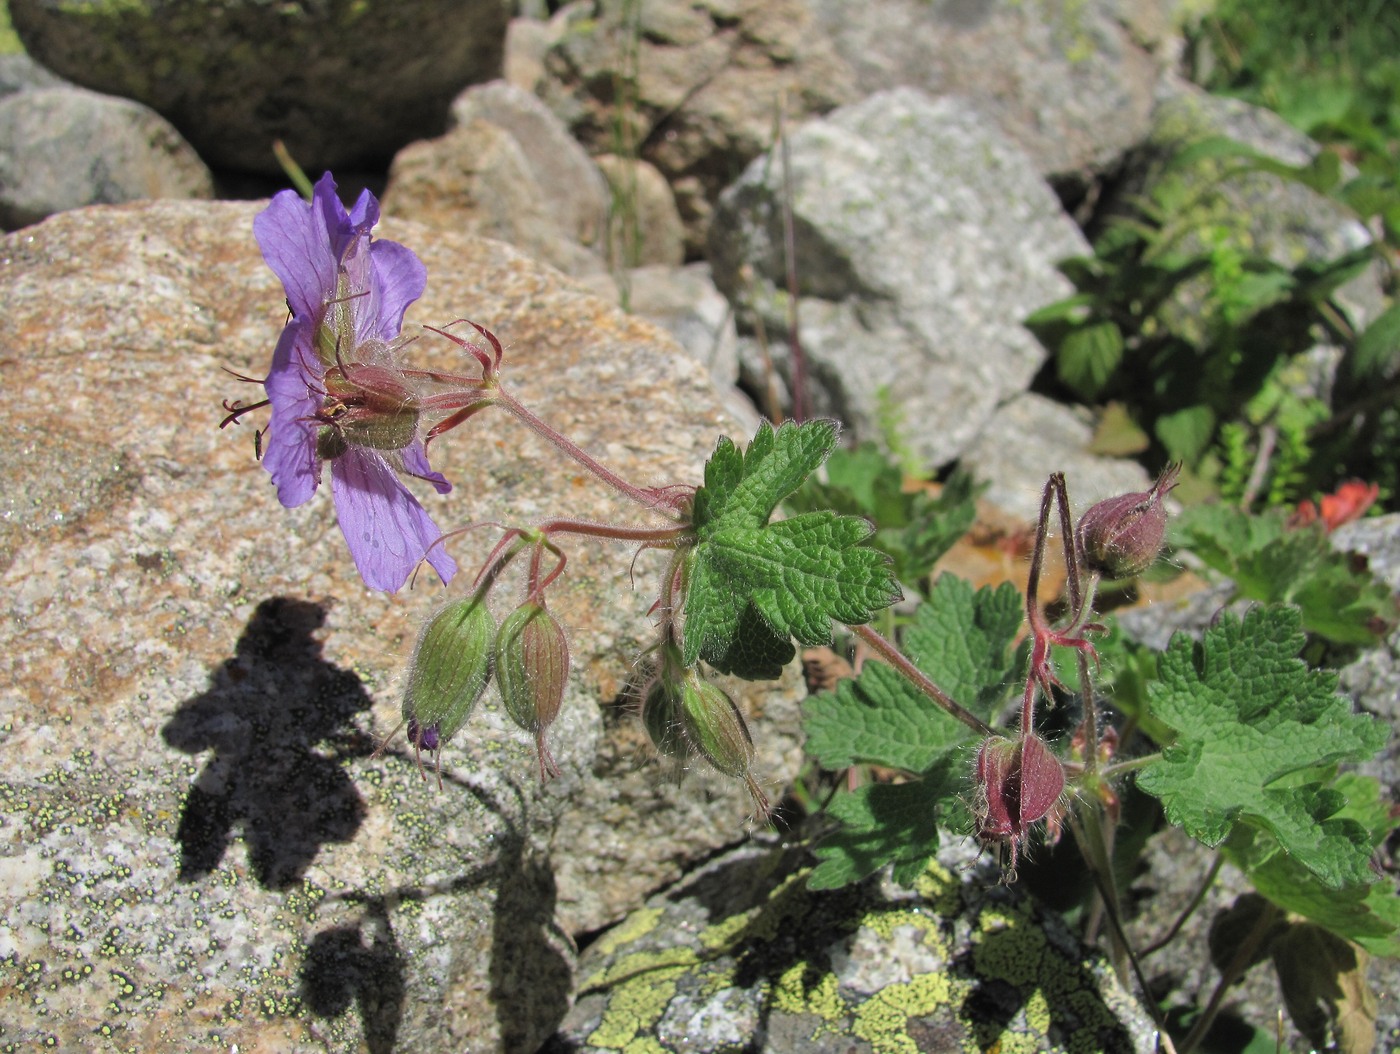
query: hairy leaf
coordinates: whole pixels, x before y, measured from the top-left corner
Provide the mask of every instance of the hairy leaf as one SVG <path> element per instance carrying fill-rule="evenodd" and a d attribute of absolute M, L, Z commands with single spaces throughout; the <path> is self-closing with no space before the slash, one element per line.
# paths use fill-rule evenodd
<path fill-rule="evenodd" d="M 1358 821 L 1338 816 L 1346 797 L 1318 780 L 1289 778 L 1338 760 L 1369 758 L 1386 740 L 1389 730 L 1368 716 L 1353 713 L 1348 701 L 1336 693 L 1336 675 L 1310 669 L 1297 657 L 1305 641 L 1296 608 L 1253 609 L 1242 621 L 1228 614 L 1198 643 L 1178 633 L 1160 660 L 1160 681 L 1148 690 L 1153 714 L 1176 732 L 1177 739 L 1137 776 L 1140 788 L 1160 799 L 1168 819 L 1208 846 L 1218 846 L 1238 824 L 1264 830 L 1330 888 L 1367 881 L 1371 848 L 1368 833 Z"/>

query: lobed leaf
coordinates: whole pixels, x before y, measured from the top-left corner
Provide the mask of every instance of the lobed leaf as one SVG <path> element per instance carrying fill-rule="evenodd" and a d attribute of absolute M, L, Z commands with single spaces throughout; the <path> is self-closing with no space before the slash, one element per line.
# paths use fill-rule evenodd
<path fill-rule="evenodd" d="M 1168 819 L 1208 846 L 1218 846 L 1238 824 L 1265 831 L 1331 889 L 1368 880 L 1370 843 L 1366 829 L 1355 820 L 1337 815 L 1346 798 L 1320 781 L 1287 778 L 1336 761 L 1371 757 L 1386 740 L 1389 730 L 1368 716 L 1353 713 L 1349 702 L 1337 694 L 1335 674 L 1311 670 L 1297 657 L 1305 642 L 1299 612 L 1289 607 L 1252 609 L 1242 621 L 1228 614 L 1198 643 L 1178 633 L 1159 662 L 1160 680 L 1148 689 L 1153 714 L 1176 732 L 1176 741 L 1138 775 L 1138 786 L 1160 799 Z"/>

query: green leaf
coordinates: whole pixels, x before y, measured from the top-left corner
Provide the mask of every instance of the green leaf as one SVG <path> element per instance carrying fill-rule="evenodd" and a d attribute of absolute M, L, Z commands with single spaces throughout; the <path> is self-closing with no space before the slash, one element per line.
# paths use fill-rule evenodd
<path fill-rule="evenodd" d="M 1355 391 L 1363 386 L 1381 380 L 1400 358 L 1400 302 L 1392 305 L 1372 322 L 1343 358 L 1339 368 L 1339 379 L 1347 390 Z"/>
<path fill-rule="evenodd" d="M 1298 783 L 1286 777 L 1335 760 L 1369 758 L 1385 743 L 1389 730 L 1368 716 L 1353 713 L 1348 700 L 1336 694 L 1336 676 L 1309 668 L 1297 657 L 1304 643 L 1299 612 L 1291 607 L 1252 609 L 1242 621 L 1228 614 L 1197 643 L 1181 633 L 1174 637 L 1159 664 L 1160 680 L 1148 690 L 1154 715 L 1175 731 L 1178 739 L 1138 775 L 1139 788 L 1160 799 L 1168 819 L 1208 846 L 1218 846 L 1238 824 L 1264 831 L 1331 889 L 1367 881 L 1371 843 L 1366 829 L 1355 820 L 1336 815 L 1346 802 L 1340 793 L 1315 781 Z"/>
<path fill-rule="evenodd" d="M 972 738 L 972 731 L 940 709 L 888 665 L 870 661 L 857 679 L 840 682 L 834 692 L 817 693 L 803 705 L 807 750 L 828 770 L 866 763 L 915 772 L 921 771 L 952 744 Z M 970 584 L 947 573 L 940 578 L 928 600 L 917 609 L 902 639 L 906 655 L 956 700 L 984 718 L 992 717 L 1016 684 L 1014 642 L 1022 617 L 1020 594 L 1008 583 L 974 592 Z"/>
<path fill-rule="evenodd" d="M 722 438 L 705 469 L 705 482 L 695 496 L 692 515 L 698 541 L 687 560 L 682 658 L 688 666 L 703 658 L 748 676 L 774 662 L 790 636 L 806 646 L 830 642 L 832 620 L 859 626 L 900 597 L 887 555 L 864 544 L 874 531 L 865 519 L 825 511 L 808 513 L 770 524 L 769 519 L 777 504 L 794 491 L 830 455 L 838 435 L 834 422 L 814 421 L 798 425 L 787 423 L 775 431 L 765 421 L 742 455 L 730 440 Z M 749 615 L 750 608 L 761 618 L 762 630 Z M 751 631 L 759 633 L 757 641 L 743 639 Z"/>
<path fill-rule="evenodd" d="M 1170 459 L 1195 465 L 1208 446 L 1215 430 L 1216 421 L 1215 412 L 1205 405 L 1195 405 L 1160 416 L 1155 423 L 1154 431 L 1166 449 Z"/>
<path fill-rule="evenodd" d="M 841 682 L 835 691 L 820 693 L 803 704 L 807 749 L 827 768 L 838 769 L 865 762 L 921 774 L 918 779 L 903 784 L 867 786 L 836 798 L 827 811 L 843 825 L 816 848 L 820 863 L 812 882 L 824 889 L 856 880 L 893 861 L 897 881 L 912 879 L 938 846 L 938 825 L 964 830 L 969 822 L 965 807 L 975 734 L 940 709 L 888 665 L 871 660 L 856 679 Z M 951 575 L 943 575 L 927 601 L 917 609 L 903 639 L 906 655 L 963 705 L 989 718 L 1017 688 L 1015 638 L 1021 622 L 1021 598 L 1011 584 L 977 590 Z"/>
<path fill-rule="evenodd" d="M 1242 597 L 1267 603 L 1294 603 L 1300 608 L 1305 630 L 1341 644 L 1369 645 L 1375 642 L 1397 612 L 1392 591 L 1344 553 L 1333 550 L 1320 526 L 1290 529 L 1281 509 L 1254 516 L 1228 505 L 1193 506 L 1171 522 L 1172 545 L 1193 551 L 1205 564 L 1233 579 Z"/>
<path fill-rule="evenodd" d="M 1223 848 L 1228 859 L 1248 874 L 1257 891 L 1284 910 L 1311 920 L 1341 937 L 1357 942 L 1374 954 L 1393 957 L 1400 956 L 1400 903 L 1390 883 L 1374 881 L 1375 875 L 1367 875 L 1367 881 L 1338 889 L 1328 886 L 1306 867 L 1283 851 L 1275 838 L 1253 829 L 1229 840 Z M 1377 779 L 1345 772 L 1330 780 L 1330 786 L 1347 800 L 1333 818 L 1354 820 L 1365 830 L 1369 845 L 1374 849 L 1383 843 L 1397 824 L 1388 801 L 1382 800 Z"/>
<path fill-rule="evenodd" d="M 1070 330 L 1060 343 L 1056 364 L 1058 377 L 1084 399 L 1094 399 L 1104 388 L 1117 370 L 1123 358 L 1124 342 L 1122 333 L 1117 324 L 1111 321 L 1100 321 Z"/>
<path fill-rule="evenodd" d="M 960 795 L 967 793 L 971 761 L 966 751 L 952 750 L 941 756 L 919 779 L 899 784 L 876 784 L 863 786 L 834 800 L 826 812 L 842 825 L 814 849 L 818 864 L 808 877 L 809 888 L 830 889 L 859 881 L 888 863 L 895 864 L 894 880 L 911 885 L 939 846 L 938 822 L 947 817 L 949 808 L 960 808 Z"/>

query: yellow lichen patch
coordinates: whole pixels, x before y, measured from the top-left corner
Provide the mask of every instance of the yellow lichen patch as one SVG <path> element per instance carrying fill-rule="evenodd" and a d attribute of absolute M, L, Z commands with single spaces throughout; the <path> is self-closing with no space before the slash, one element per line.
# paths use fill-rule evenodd
<path fill-rule="evenodd" d="M 930 1016 L 963 1000 L 965 985 L 956 983 L 946 973 L 922 973 L 906 983 L 889 985 L 857 1006 L 851 1031 L 854 1035 L 867 1041 L 875 1054 L 919 1054 L 918 1045 L 907 1032 L 909 1018 Z"/>
<path fill-rule="evenodd" d="M 804 884 L 810 868 L 800 870 L 787 878 L 769 895 L 766 902 L 757 911 L 731 916 L 707 928 L 699 937 L 703 945 L 710 950 L 727 950 L 740 944 L 750 945 L 773 940 L 782 931 L 782 923 L 805 916 L 810 906 L 810 895 Z"/>
<path fill-rule="evenodd" d="M 1043 968 L 1047 949 L 1046 937 L 1039 927 L 1029 924 L 1023 915 L 988 910 L 983 912 L 978 921 L 979 932 L 974 935 L 973 963 L 977 976 L 1001 980 L 1018 987 L 1040 984 L 1048 974 Z"/>
<path fill-rule="evenodd" d="M 958 878 L 935 860 L 930 860 L 926 870 L 915 880 L 914 888 L 928 903 L 931 909 L 940 917 L 954 917 L 960 913 L 962 905 L 961 884 Z"/>
<path fill-rule="evenodd" d="M 636 940 L 650 932 L 655 928 L 663 913 L 662 908 L 643 908 L 634 912 L 616 926 L 600 937 L 595 944 L 596 953 L 605 958 L 613 955 L 619 948 Z"/>
<path fill-rule="evenodd" d="M 788 968 L 773 985 L 770 997 L 773 1010 L 782 1013 L 798 1014 L 811 1013 L 830 1023 L 842 1022 L 849 1015 L 850 1009 L 840 994 L 837 979 L 829 972 L 823 973 L 815 985 L 808 985 L 807 979 L 813 969 L 809 963 L 799 962 Z"/>
<path fill-rule="evenodd" d="M 631 1052 L 656 1041 L 638 1034 L 653 1031 L 676 991 L 676 982 L 686 971 L 686 966 L 654 969 L 621 984 L 610 993 L 602 1020 L 587 1041 L 591 1046 Z"/>

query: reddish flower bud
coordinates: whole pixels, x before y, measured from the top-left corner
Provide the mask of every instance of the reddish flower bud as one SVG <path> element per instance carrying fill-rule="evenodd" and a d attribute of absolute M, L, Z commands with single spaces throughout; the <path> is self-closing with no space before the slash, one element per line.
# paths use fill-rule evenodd
<path fill-rule="evenodd" d="M 542 602 L 527 601 L 508 616 L 501 625 L 495 644 L 495 670 L 497 683 L 506 712 L 517 725 L 534 734 L 543 780 L 560 774 L 545 741 L 546 731 L 557 717 L 561 707 L 569 673 L 570 655 L 563 629 Z"/>
<path fill-rule="evenodd" d="M 1180 465 L 1168 465 L 1149 491 L 1126 494 L 1097 503 L 1084 513 L 1076 529 L 1077 542 L 1088 569 L 1109 578 L 1128 578 L 1140 574 L 1154 562 L 1161 550 L 1168 516 L 1162 499 L 1177 484 Z"/>
<path fill-rule="evenodd" d="M 401 710 L 409 725 L 409 738 L 417 748 L 436 752 L 460 729 L 485 690 L 489 677 L 495 623 L 482 597 L 474 595 L 449 603 L 426 624 L 420 633 L 408 672 Z"/>
<path fill-rule="evenodd" d="M 1027 839 L 1030 825 L 1058 810 L 1065 785 L 1064 767 L 1040 737 L 1032 733 L 1012 740 L 997 736 L 986 739 L 978 752 L 975 773 L 977 787 L 975 809 L 978 837 L 985 841 L 1007 842 L 1010 848 L 1010 867 L 1013 875 L 1020 845 Z"/>

